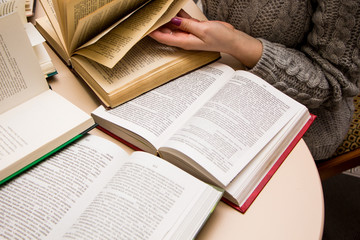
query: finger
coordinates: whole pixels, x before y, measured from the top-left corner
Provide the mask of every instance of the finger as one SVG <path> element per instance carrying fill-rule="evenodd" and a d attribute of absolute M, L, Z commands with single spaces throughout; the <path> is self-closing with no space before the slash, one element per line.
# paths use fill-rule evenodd
<path fill-rule="evenodd" d="M 156 40 L 160 42 L 162 42 L 165 40 L 163 39 L 167 37 L 167 35 L 172 34 L 172 31 L 170 29 L 166 29 L 162 30 L 163 29 L 158 29 L 148 34 L 148 35 Z"/>
<path fill-rule="evenodd" d="M 149 36 L 159 42 L 164 44 L 173 46 L 174 44 L 174 42 L 173 37 L 174 39 L 173 33 L 170 29 L 166 29 L 164 30 L 156 30 L 150 33 Z"/>
<path fill-rule="evenodd" d="M 184 18 L 188 18 L 188 19 L 192 18 L 185 10 L 181 9 L 177 15 L 178 16 Z"/>
<path fill-rule="evenodd" d="M 168 34 L 172 32 L 172 30 L 170 28 L 166 27 L 161 27 L 157 30 L 160 31 L 162 33 L 167 33 Z"/>
<path fill-rule="evenodd" d="M 201 25 L 200 21 L 195 19 L 190 19 L 178 17 L 173 17 L 170 22 L 174 25 L 179 29 L 185 32 L 186 32 L 190 33 L 194 35 L 198 35 L 198 34 L 203 27 Z"/>
<path fill-rule="evenodd" d="M 157 30 L 156 30 L 151 33 L 148 35 L 157 41 L 166 45 L 174 46 L 182 48 L 188 50 L 202 50 L 202 46 L 203 42 L 195 36 L 186 32 L 184 32 L 180 30 L 175 30 L 169 33 L 167 33 Z"/>

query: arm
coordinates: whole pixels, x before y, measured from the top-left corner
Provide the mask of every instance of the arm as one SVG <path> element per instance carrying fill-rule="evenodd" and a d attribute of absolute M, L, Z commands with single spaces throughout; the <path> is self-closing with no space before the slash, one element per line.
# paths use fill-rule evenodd
<path fill-rule="evenodd" d="M 354 0 L 345 2 L 335 1 L 318 0 L 316 5 L 313 10 L 312 19 L 312 26 L 308 33 L 305 33 L 304 42 L 295 48 L 291 48 L 262 39 L 263 47 L 263 54 L 256 66 L 250 70 L 256 74 L 263 77 L 267 81 L 310 108 L 330 108 L 337 107 L 345 98 L 352 97 L 358 94 L 358 83 L 360 79 L 360 56 L 359 54 L 360 14 L 355 10 L 360 8 L 360 2 Z"/>
<path fill-rule="evenodd" d="M 189 16 L 185 11 L 181 10 L 177 17 L 173 18 L 171 22 L 156 30 L 150 34 L 151 37 L 160 42 L 165 44 L 182 48 L 188 50 L 201 50 L 222 52 L 227 53 L 233 56 L 246 66 L 250 68 L 254 66 L 261 57 L 262 45 L 259 40 L 248 35 L 243 32 L 237 30 L 231 25 L 225 22 L 217 21 L 199 21 Z"/>
<path fill-rule="evenodd" d="M 358 92 L 357 82 L 360 78 L 360 64 L 359 49 L 360 15 L 353 10 L 360 8 L 360 2 L 354 0 L 341 3 L 334 1 L 322 1 L 318 4 L 327 5 L 325 7 L 314 9 L 312 30 L 304 34 L 308 36 L 302 46 L 292 48 L 263 39 L 257 39 L 235 29 L 227 23 L 216 21 L 208 21 L 202 22 L 192 19 L 183 12 L 169 24 L 151 34 L 153 38 L 163 43 L 188 49 L 210 50 L 223 52 L 232 55 L 250 69 L 250 71 L 263 78 L 292 97 L 310 108 L 317 108 L 321 106 L 334 106 L 344 98 L 355 96 Z M 341 24 L 339 28 L 334 28 L 334 23 Z M 341 5 L 336 7 L 330 4 Z"/>

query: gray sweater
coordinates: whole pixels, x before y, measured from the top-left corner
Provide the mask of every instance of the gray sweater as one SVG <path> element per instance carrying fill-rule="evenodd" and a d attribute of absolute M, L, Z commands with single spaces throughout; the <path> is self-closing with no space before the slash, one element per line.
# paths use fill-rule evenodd
<path fill-rule="evenodd" d="M 263 44 L 263 55 L 255 67 L 249 70 L 267 81 L 293 98 L 307 106 L 311 112 L 318 117 L 305 135 L 304 138 L 315 160 L 328 158 L 333 154 L 346 135 L 353 112 L 353 97 L 359 93 L 360 71 L 360 0 L 215 0 L 203 0 L 204 13 L 211 20 L 221 20 L 231 23 L 235 28 L 261 40 Z"/>

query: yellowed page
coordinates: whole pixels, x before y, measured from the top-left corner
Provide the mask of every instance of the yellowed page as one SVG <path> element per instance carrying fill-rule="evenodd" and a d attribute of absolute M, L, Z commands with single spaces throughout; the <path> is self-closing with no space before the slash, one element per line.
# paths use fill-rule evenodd
<path fill-rule="evenodd" d="M 70 56 L 69 52 L 66 47 L 62 32 L 58 21 L 54 7 L 53 1 L 51 0 L 39 0 L 43 8 L 45 13 L 46 13 L 47 17 L 51 24 L 56 34 L 58 39 L 60 40 L 61 44 L 68 55 Z"/>
<path fill-rule="evenodd" d="M 108 32 L 119 24 L 131 14 L 149 0 L 141 0 L 133 1 L 121 0 L 117 0 L 109 3 L 98 9 L 94 12 L 80 19 L 76 26 L 76 28 L 71 40 L 71 46 L 70 48 L 72 52 L 81 45 L 88 41 L 95 36 L 98 39 L 103 36 Z"/>
<path fill-rule="evenodd" d="M 123 15 L 127 15 L 123 12 L 130 9 L 142 4 L 145 0 L 140 1 L 120 0 L 96 0 L 92 1 L 82 0 L 54 0 L 54 7 L 67 48 L 71 50 L 71 42 L 76 31 L 78 32 L 77 37 L 81 36 L 83 38 L 81 43 L 76 40 L 73 45 L 77 47 L 86 41 L 90 39 L 110 25 Z M 82 29 L 78 29 L 80 20 L 81 20 L 88 24 L 81 24 Z"/>
<path fill-rule="evenodd" d="M 68 37 L 67 23 L 66 25 L 67 19 L 63 16 L 66 16 L 66 12 L 67 0 L 52 0 L 53 6 L 55 13 L 61 33 L 62 37 L 64 41 L 64 45 L 66 49 L 69 49 L 68 39 L 67 35 Z"/>
<path fill-rule="evenodd" d="M 168 9 L 163 15 L 162 17 L 158 19 L 158 20 L 144 35 L 144 36 L 149 34 L 151 32 L 163 25 L 167 23 L 171 20 L 171 18 L 175 17 L 180 10 L 182 8 L 190 1 L 188 0 L 177 0 L 172 3 L 172 4 Z M 193 0 L 189 0 L 191 1 Z M 195 7 L 197 7 L 196 5 Z"/>
<path fill-rule="evenodd" d="M 77 51 L 76 54 L 82 55 L 99 63 L 110 68 L 114 67 L 136 43 L 143 38 L 146 34 L 156 23 L 161 17 L 165 23 L 169 21 L 182 7 L 187 1 L 187 0 L 157 0 L 150 3 L 138 11 L 127 19 L 121 24 L 111 31 L 97 42 L 92 45 Z M 167 11 L 170 6 L 172 10 Z"/>
<path fill-rule="evenodd" d="M 62 59 L 68 65 L 70 65 L 70 57 L 66 50 L 64 45 L 61 42 L 52 25 L 47 16 L 42 16 L 44 17 L 37 18 L 36 21 L 36 27 L 38 31 L 43 35 L 46 40 L 55 51 Z"/>
<path fill-rule="evenodd" d="M 146 37 L 139 42 L 139 44 L 135 45 L 121 61 L 111 69 L 81 56 L 74 56 L 73 61 L 74 67 L 81 75 L 83 71 L 76 65 L 76 62 L 80 63 L 90 77 L 105 90 L 109 94 L 123 88 L 128 84 L 134 84 L 134 80 L 143 75 L 146 74 L 150 75 L 153 69 L 157 68 L 173 61 L 187 54 L 186 52 L 170 47 L 161 45 L 148 37 Z"/>
<path fill-rule="evenodd" d="M 0 18 L 0 80 L 1 84 L 0 93 L 0 114 L 41 93 L 49 89 L 46 81 L 40 67 L 36 56 L 31 45 L 22 23 L 17 13 L 13 13 Z"/>

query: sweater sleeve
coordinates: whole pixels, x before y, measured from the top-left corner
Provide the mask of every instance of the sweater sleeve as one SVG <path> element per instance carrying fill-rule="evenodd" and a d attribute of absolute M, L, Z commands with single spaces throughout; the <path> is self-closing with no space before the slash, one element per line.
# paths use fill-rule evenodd
<path fill-rule="evenodd" d="M 263 45 L 263 51 L 261 59 L 250 71 L 260 76 L 280 90 L 310 108 L 328 107 L 326 108 L 337 106 L 345 98 L 355 96 L 358 92 L 358 82 L 360 82 L 360 55 L 359 51 L 360 41 L 360 1 L 354 0 L 347 1 L 325 0 L 319 0 L 318 5 L 314 12 L 312 20 L 313 24 L 304 44 L 295 49 L 287 47 L 283 45 L 270 42 L 264 39 L 260 39 Z"/>

